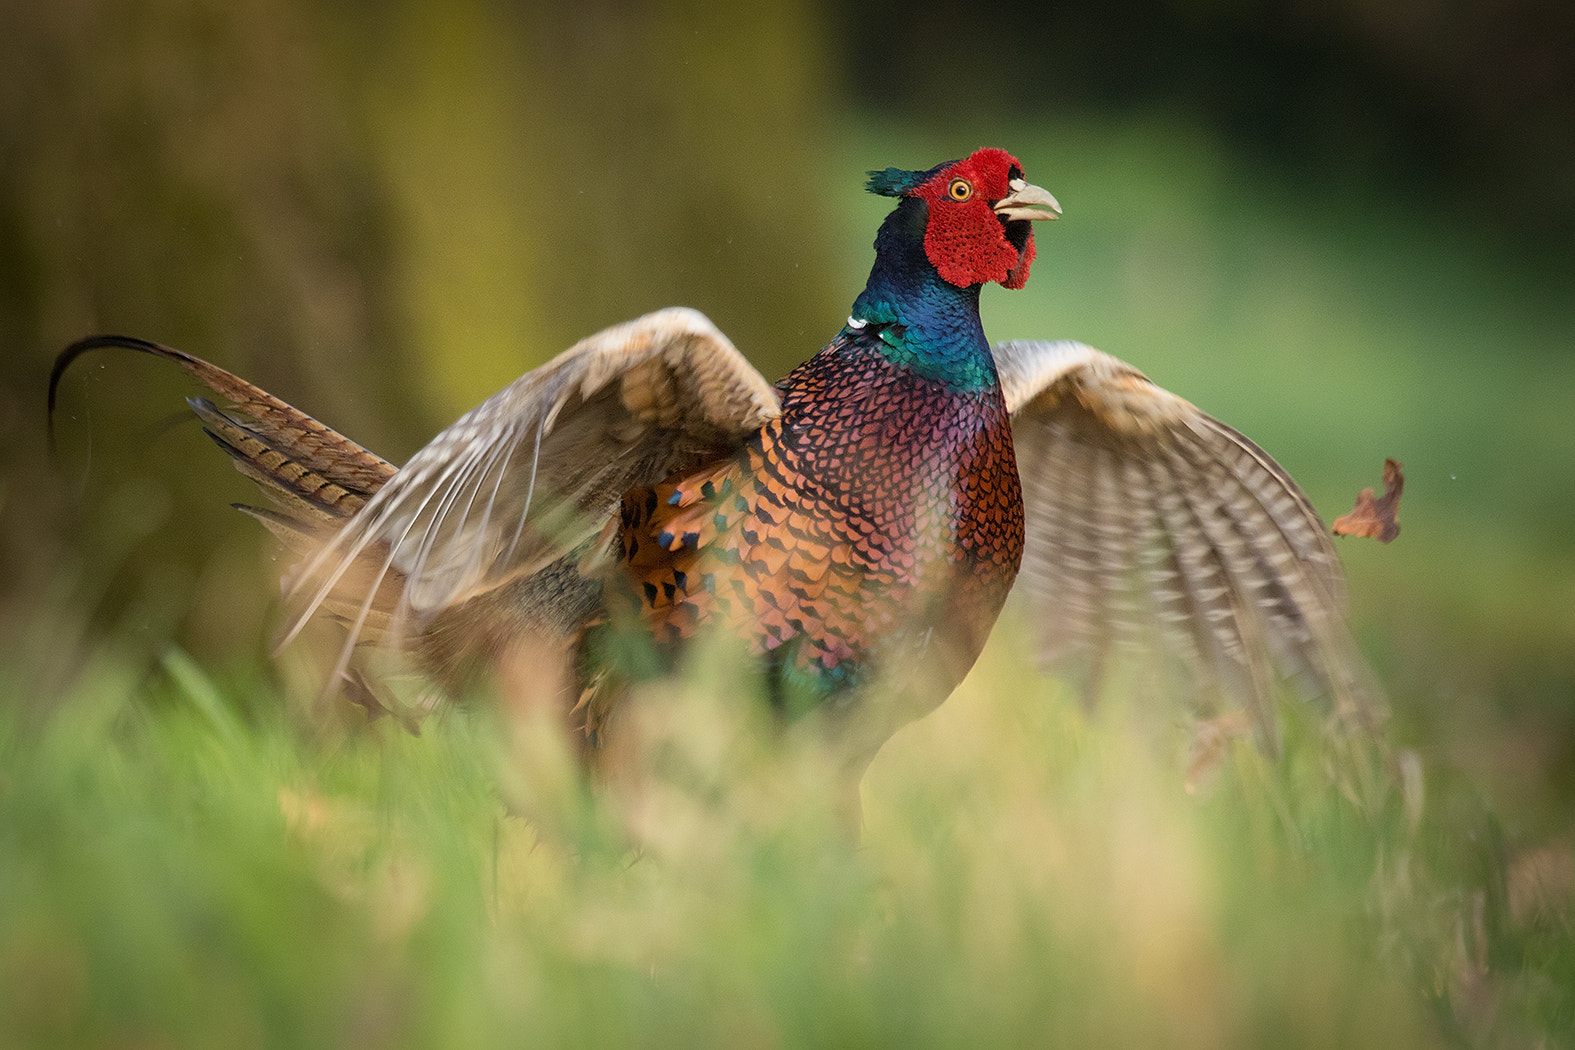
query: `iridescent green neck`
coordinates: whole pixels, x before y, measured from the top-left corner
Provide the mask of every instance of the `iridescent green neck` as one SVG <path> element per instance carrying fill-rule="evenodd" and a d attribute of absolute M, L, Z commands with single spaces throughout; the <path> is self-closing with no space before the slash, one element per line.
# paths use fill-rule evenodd
<path fill-rule="evenodd" d="M 918 198 L 905 198 L 880 227 L 875 243 L 876 259 L 866 286 L 853 305 L 851 329 L 872 325 L 880 338 L 882 353 L 894 363 L 959 390 L 980 390 L 998 383 L 994 362 L 978 314 L 980 286 L 958 287 L 942 279 L 926 256 L 923 241 L 929 206 Z"/>

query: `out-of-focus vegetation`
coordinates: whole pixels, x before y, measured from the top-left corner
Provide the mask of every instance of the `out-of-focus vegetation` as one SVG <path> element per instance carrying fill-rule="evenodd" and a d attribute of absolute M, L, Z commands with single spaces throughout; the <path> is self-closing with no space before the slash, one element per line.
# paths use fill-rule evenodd
<path fill-rule="evenodd" d="M 456 712 L 430 723 L 422 736 L 368 733 L 331 750 L 308 746 L 278 718 L 282 699 L 251 681 L 214 682 L 179 654 L 170 656 L 166 681 L 124 704 L 135 683 L 113 662 L 88 667 L 71 701 L 43 727 L 22 725 L 8 704 L 0 746 L 7 778 L 0 802 L 0 1010 L 12 1045 L 329 1046 L 530 1045 L 1344 1045 L 1425 1046 L 1450 1025 L 1444 998 L 1463 960 L 1450 921 L 1455 902 L 1422 897 L 1386 915 L 1373 886 L 1404 895 L 1416 884 L 1403 834 L 1359 822 L 1317 769 L 1270 765 L 1248 751 L 1207 803 L 1177 792 L 1173 729 L 1151 713 L 1107 709 L 1091 720 L 1053 686 L 998 658 L 934 720 L 908 733 L 879 761 L 868 782 L 864 844 L 849 842 L 816 750 L 762 745 L 734 688 L 704 678 L 661 695 L 652 723 L 668 731 L 663 775 L 638 798 L 542 792 L 544 740 Z M 1517 1027 L 1569 1008 L 1569 989 L 1534 988 L 1508 1003 Z M 638 854 L 619 831 L 633 811 L 642 833 Z M 521 753 L 534 756 L 530 774 L 509 775 Z"/>
<path fill-rule="evenodd" d="M 1575 298 L 1564 236 L 1575 213 L 1571 24 L 1565 4 L 1277 6 L 1162 1 L 998 17 L 924 5 L 585 4 L 548 12 L 469 0 L 381 5 L 112 0 L 0 6 L 0 675 L 0 1043 L 27 1045 L 390 1045 L 637 1042 L 1204 1045 L 1568 1045 L 1575 1029 Z M 850 846 L 809 751 L 765 748 L 715 675 L 670 690 L 671 780 L 638 801 L 579 790 L 539 747 L 479 711 L 447 715 L 423 733 L 320 737 L 264 657 L 279 563 L 262 531 L 225 506 L 252 494 L 191 424 L 168 425 L 188 389 L 149 359 L 86 358 L 63 388 L 58 465 L 46 459 L 41 400 L 52 353 L 80 335 L 113 329 L 174 344 L 230 367 L 396 460 L 500 384 L 596 328 L 672 302 L 705 309 L 769 375 L 781 373 L 835 332 L 863 279 L 884 202 L 859 192 L 866 168 L 928 165 L 988 143 L 1010 147 L 1067 211 L 1043 230 L 1029 288 L 984 295 L 992 338 L 1075 336 L 1116 354 L 1259 440 L 1332 518 L 1395 457 L 1409 479 L 1395 545 L 1343 543 L 1359 636 L 1391 694 L 1396 745 L 1413 749 L 1427 790 L 1415 831 L 1398 807 L 1360 818 L 1321 772 L 1316 741 L 1294 739 L 1278 766 L 1244 748 L 1206 799 L 1181 792 L 1181 711 L 1084 710 L 1022 662 L 1010 615 L 958 698 L 892 743 L 866 779 L 863 846 Z"/>

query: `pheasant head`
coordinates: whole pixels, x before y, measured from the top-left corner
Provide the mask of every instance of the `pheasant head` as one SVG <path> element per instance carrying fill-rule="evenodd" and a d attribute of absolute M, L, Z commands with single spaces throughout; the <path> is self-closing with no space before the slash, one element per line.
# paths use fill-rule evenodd
<path fill-rule="evenodd" d="M 873 193 L 905 199 L 896 216 L 906 210 L 904 225 L 921 225 L 924 255 L 942 279 L 960 288 L 997 282 L 1010 289 L 1024 286 L 1035 252 L 1031 221 L 1057 218 L 1060 206 L 1048 192 L 1026 182 L 1020 162 L 1004 150 L 986 147 L 961 160 L 948 162 L 923 172 L 892 168 L 870 173 L 868 187 Z"/>

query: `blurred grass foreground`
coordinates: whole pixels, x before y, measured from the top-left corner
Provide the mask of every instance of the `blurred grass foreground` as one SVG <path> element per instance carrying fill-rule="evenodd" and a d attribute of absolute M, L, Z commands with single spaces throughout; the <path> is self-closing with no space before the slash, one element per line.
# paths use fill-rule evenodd
<path fill-rule="evenodd" d="M 335 6 L 253 0 L 0 4 L 0 726 L 0 1047 L 809 1046 L 1575 1046 L 1575 320 L 1567 234 L 1575 214 L 1574 24 L 1558 0 L 1489 5 L 1136 3 L 1008 27 L 956 23 L 941 3 L 737 6 L 708 0 L 529 7 L 469 0 Z M 159 428 L 187 389 L 146 362 L 103 358 L 63 388 L 59 461 L 46 456 L 41 402 L 52 353 L 94 330 L 146 336 L 214 359 L 398 462 L 465 407 L 591 330 L 673 302 L 699 306 L 770 376 L 812 353 L 845 318 L 886 203 L 859 193 L 865 169 L 933 163 L 987 144 L 1005 145 L 1064 203 L 1025 291 L 984 296 L 991 337 L 1079 337 L 1112 352 L 1252 436 L 1287 466 L 1329 520 L 1394 456 L 1408 468 L 1402 539 L 1391 547 L 1344 545 L 1357 633 L 1391 695 L 1392 734 L 1415 792 L 1361 810 L 1340 789 L 1317 731 L 1292 713 L 1283 761 L 1235 746 L 1210 791 L 1186 793 L 1187 713 L 1109 702 L 1094 710 L 1025 663 L 1011 612 L 955 698 L 891 742 L 865 779 L 863 835 L 852 841 L 814 750 L 762 728 L 721 664 L 705 662 L 643 699 L 659 762 L 642 791 L 588 790 L 547 737 L 477 705 L 432 717 L 414 737 L 386 723 L 332 731 L 264 654 L 280 563 L 260 529 L 225 506 L 252 493 L 192 427 Z"/>
<path fill-rule="evenodd" d="M 51 717 L 27 725 L 13 696 L 0 723 L 0 1013 L 7 1045 L 178 1046 L 814 1045 L 1425 1046 L 1464 1024 L 1487 1023 L 1472 997 L 1488 995 L 1519 1024 L 1539 1024 L 1570 1008 L 1568 985 L 1520 983 L 1509 996 L 1484 986 L 1484 933 L 1427 852 L 1450 843 L 1413 837 L 1395 811 L 1371 821 L 1336 792 L 1308 746 L 1277 766 L 1245 746 L 1204 801 L 1180 791 L 1183 732 L 1164 718 L 1110 704 L 1092 717 L 1051 682 L 1028 677 L 997 649 L 954 700 L 887 748 L 866 782 L 863 844 L 850 843 L 817 752 L 766 740 L 723 676 L 700 669 L 652 699 L 660 772 L 636 797 L 587 792 L 546 737 L 456 710 L 429 721 L 420 737 L 381 727 L 328 742 L 290 723 L 285 701 L 258 682 L 212 680 L 176 650 L 153 682 L 137 685 L 114 659 L 95 660 Z"/>

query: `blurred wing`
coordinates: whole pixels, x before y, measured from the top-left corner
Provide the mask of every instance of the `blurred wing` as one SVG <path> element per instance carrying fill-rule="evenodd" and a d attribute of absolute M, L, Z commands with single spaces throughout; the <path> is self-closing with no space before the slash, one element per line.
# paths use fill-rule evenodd
<path fill-rule="evenodd" d="M 654 482 L 687 465 L 723 453 L 781 411 L 774 389 L 707 318 L 690 308 L 668 308 L 601 331 L 517 380 L 457 420 L 412 457 L 301 570 L 291 583 L 287 598 L 297 604 L 283 636 L 287 643 L 344 583 L 372 568 L 359 611 L 348 616 L 353 644 L 369 612 L 389 601 L 376 595 L 390 578 L 401 591 L 392 619 L 435 613 L 516 579 L 536 573 L 569 554 L 585 554 L 630 487 Z"/>
<path fill-rule="evenodd" d="M 1250 709 L 1267 741 L 1276 737 L 1271 694 L 1278 671 L 1329 697 L 1344 717 L 1361 717 L 1369 701 L 1361 662 L 1345 626 L 1343 577 L 1330 539 L 1310 503 L 1287 473 L 1251 440 L 1149 381 L 1141 371 L 1077 342 L 1014 341 L 994 350 L 1009 411 L 1024 489 L 1028 533 L 1021 578 L 1046 661 L 1083 653 L 1098 670 L 1117 652 L 1159 648 L 1181 659 L 1202 691 Z"/>

